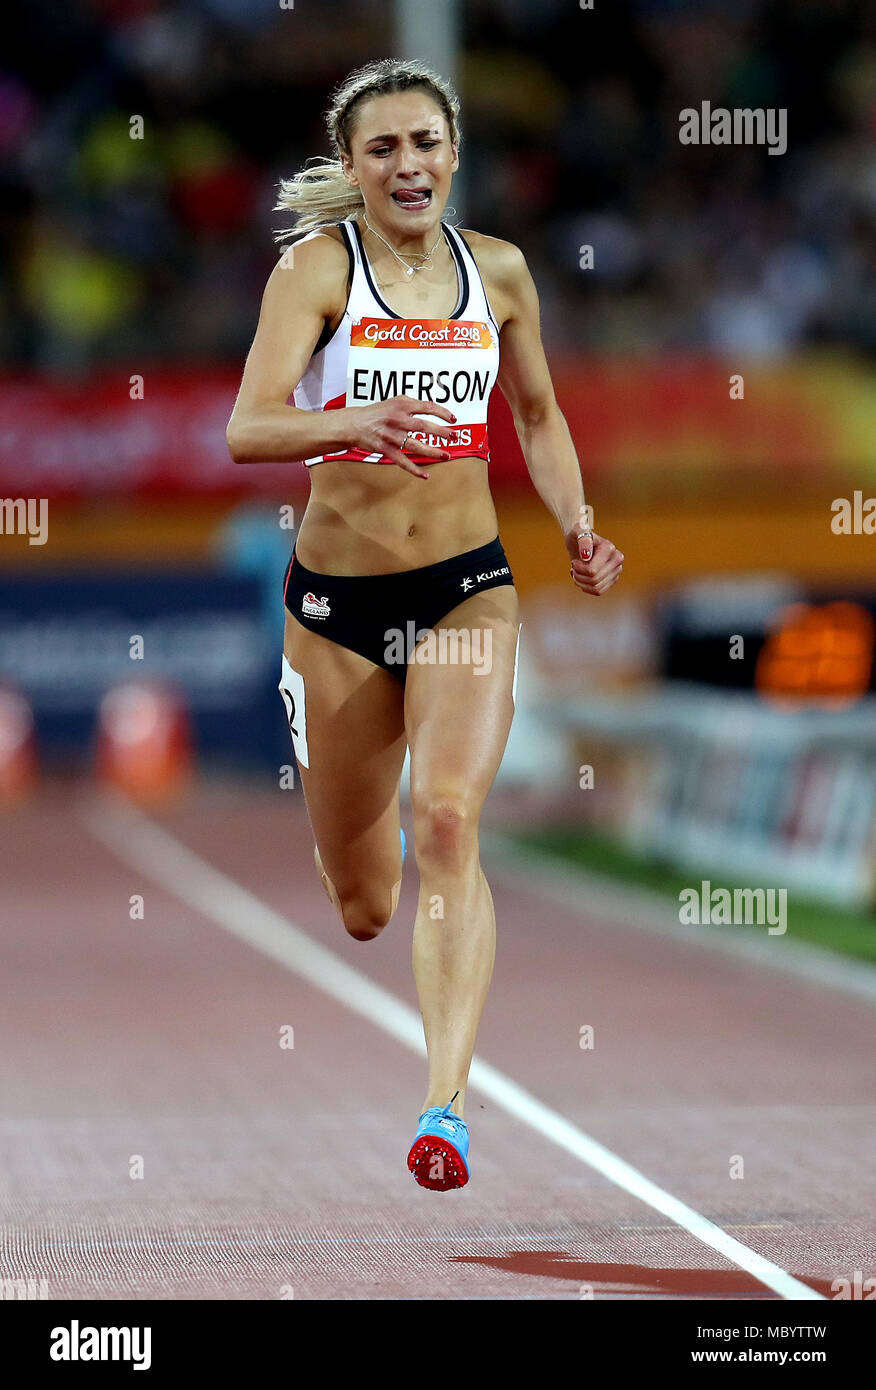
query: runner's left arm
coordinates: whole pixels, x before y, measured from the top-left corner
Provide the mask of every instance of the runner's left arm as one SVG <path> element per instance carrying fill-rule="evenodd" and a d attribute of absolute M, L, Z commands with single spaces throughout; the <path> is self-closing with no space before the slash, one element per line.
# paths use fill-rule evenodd
<path fill-rule="evenodd" d="M 582 560 L 578 537 L 589 534 L 580 467 L 572 437 L 555 395 L 541 337 L 538 293 L 522 252 L 511 243 L 504 243 L 497 272 L 509 312 L 501 330 L 501 353 L 498 383 L 510 406 L 529 474 L 543 503 L 555 517 L 563 533 L 570 558 L 572 578 L 581 590 L 597 596 L 617 582 L 625 557 L 609 540 L 593 533 L 592 557 Z"/>

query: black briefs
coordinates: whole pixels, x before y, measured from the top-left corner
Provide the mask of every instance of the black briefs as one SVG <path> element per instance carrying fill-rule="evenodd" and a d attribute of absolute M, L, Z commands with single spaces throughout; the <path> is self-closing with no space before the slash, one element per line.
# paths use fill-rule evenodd
<path fill-rule="evenodd" d="M 303 626 L 363 656 L 405 683 L 408 660 L 421 630 L 433 628 L 466 598 L 490 588 L 515 582 L 499 537 L 488 544 L 428 566 L 386 574 L 359 576 L 339 576 L 316 573 L 303 566 L 293 551 L 284 579 L 284 600 L 287 611 Z"/>

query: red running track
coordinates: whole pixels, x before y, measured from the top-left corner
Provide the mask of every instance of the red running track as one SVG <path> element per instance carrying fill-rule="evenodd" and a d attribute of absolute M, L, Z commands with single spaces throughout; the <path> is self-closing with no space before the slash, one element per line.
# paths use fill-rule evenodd
<path fill-rule="evenodd" d="M 441 1195 L 417 1188 L 404 1165 L 424 1088 L 425 1064 L 409 1047 L 228 931 L 107 849 L 78 795 L 54 792 L 5 820 L 0 922 L 3 976 L 0 1278 L 47 1279 L 50 1298 L 578 1299 L 592 1290 L 593 1298 L 778 1299 L 780 1294 L 473 1088 L 468 1096 L 473 1180 L 461 1191 Z M 496 967 L 478 1042 L 478 1056 L 744 1245 L 829 1299 L 833 1279 L 876 1276 L 873 1008 L 863 1000 L 618 923 L 585 903 L 577 911 L 487 861 L 500 928 Z M 335 919 L 312 868 L 312 839 L 300 794 L 217 786 L 159 818 L 166 831 L 342 959 L 416 1010 L 409 954 L 417 869 L 409 853 L 398 917 L 374 943 L 354 943 Z M 578 1046 L 583 1024 L 594 1027 L 593 1050 Z M 142 921 L 129 915 L 135 894 L 145 901 Z M 294 1048 L 280 1048 L 282 1028 L 294 1028 Z M 729 1176 L 735 1155 L 743 1158 L 744 1178 Z"/>

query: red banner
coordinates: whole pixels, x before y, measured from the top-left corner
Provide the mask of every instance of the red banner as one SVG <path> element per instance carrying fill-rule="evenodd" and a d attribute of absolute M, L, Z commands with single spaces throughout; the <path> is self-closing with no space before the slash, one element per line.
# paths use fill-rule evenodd
<path fill-rule="evenodd" d="M 868 370 L 843 362 L 808 362 L 777 366 L 752 365 L 744 375 L 744 395 L 730 393 L 726 366 L 696 362 L 628 363 L 565 357 L 550 363 L 557 397 L 569 426 L 587 487 L 597 482 L 602 497 L 642 495 L 716 497 L 744 486 L 802 489 L 851 477 L 858 488 L 876 476 L 876 438 L 873 379 Z M 59 496 L 185 494 L 204 497 L 255 494 L 283 495 L 308 486 L 304 463 L 237 465 L 228 456 L 224 433 L 240 381 L 240 365 L 227 368 L 147 368 L 139 377 L 120 371 L 74 382 L 30 375 L 10 376 L 0 382 L 0 496 Z M 490 475 L 499 488 L 530 485 L 510 411 L 499 389 L 493 392 L 489 409 Z"/>
<path fill-rule="evenodd" d="M 207 369 L 191 371 L 146 370 L 142 382 L 122 372 L 76 383 L 53 381 L 32 376 L 7 377 L 0 384 L 0 495 L 63 496 L 185 494 L 198 496 L 283 495 L 293 488 L 306 489 L 308 473 L 303 462 L 235 464 L 229 455 L 224 434 L 239 386 L 240 370 Z M 494 417 L 500 422 L 501 447 L 492 444 L 493 474 L 500 482 L 527 477 L 507 407 L 494 393 L 490 417 L 491 442 Z"/>

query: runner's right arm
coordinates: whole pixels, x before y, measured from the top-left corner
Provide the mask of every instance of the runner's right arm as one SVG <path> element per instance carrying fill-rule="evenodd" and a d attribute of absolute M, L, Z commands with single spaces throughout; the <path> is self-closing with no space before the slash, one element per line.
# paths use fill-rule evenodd
<path fill-rule="evenodd" d="M 344 248 L 331 237 L 319 236 L 288 251 L 272 270 L 263 295 L 258 326 L 245 365 L 239 392 L 226 431 L 227 446 L 234 462 L 293 462 L 354 447 L 384 454 L 383 462 L 393 463 L 418 477 L 427 478 L 428 474 L 401 452 L 400 446 L 407 433 L 424 427 L 416 412 L 454 421 L 450 411 L 431 402 L 400 396 L 365 406 L 318 411 L 301 409 L 286 403 L 304 374 L 325 322 L 338 315 L 338 286 L 346 284 L 347 258 Z M 417 456 L 446 460 L 446 451 L 417 443 Z M 444 434 L 440 425 L 429 425 L 433 434 Z"/>

